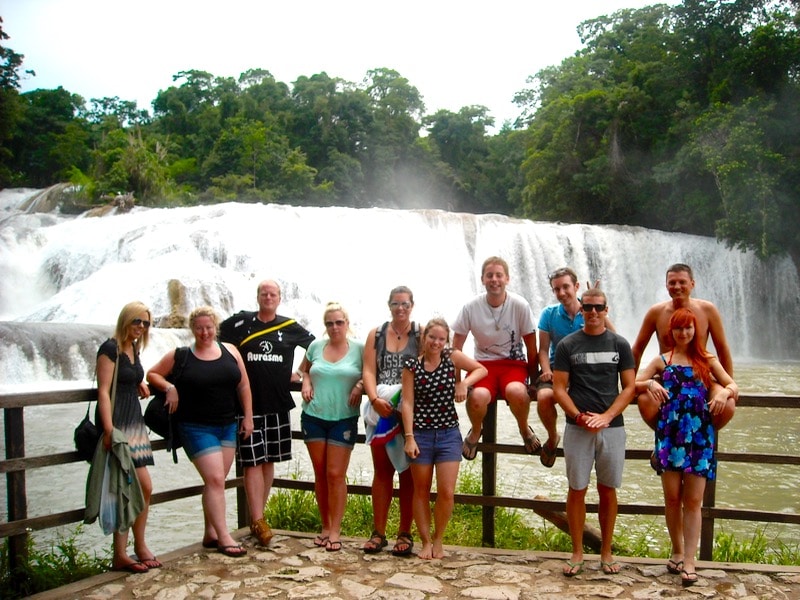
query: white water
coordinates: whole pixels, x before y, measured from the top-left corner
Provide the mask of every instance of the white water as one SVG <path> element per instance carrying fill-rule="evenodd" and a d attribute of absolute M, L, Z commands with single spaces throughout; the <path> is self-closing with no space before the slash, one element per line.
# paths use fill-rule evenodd
<path fill-rule="evenodd" d="M 451 321 L 462 304 L 480 290 L 480 264 L 489 255 L 501 255 L 511 264 L 511 288 L 530 299 L 535 315 L 554 299 L 547 286 L 547 272 L 564 265 L 574 266 L 583 282 L 601 278 L 618 331 L 632 341 L 647 306 L 667 298 L 663 274 L 669 263 L 686 262 L 695 268 L 697 295 L 719 305 L 737 364 L 768 365 L 771 370 L 756 367 L 749 390 L 798 393 L 797 365 L 789 364 L 787 382 L 775 383 L 782 376 L 773 363 L 796 359 L 800 346 L 794 325 L 800 316 L 800 288 L 794 268 L 787 259 L 760 263 L 752 255 L 728 250 L 711 239 L 635 228 L 538 223 L 492 215 L 477 216 L 436 211 L 401 211 L 378 209 L 313 208 L 235 203 L 204 207 L 161 209 L 138 208 L 129 214 L 92 218 L 23 212 L 18 210 L 34 191 L 0 191 L 0 322 L 0 387 L 66 387 L 91 380 L 96 348 L 111 332 L 120 307 L 136 298 L 150 305 L 157 321 L 171 312 L 167 283 L 176 278 L 187 289 L 183 315 L 196 305 L 210 303 L 224 316 L 241 309 L 255 309 L 255 285 L 263 278 L 276 278 L 283 287 L 282 313 L 293 316 L 319 335 L 322 331 L 322 307 L 327 300 L 338 299 L 348 308 L 355 333 L 360 337 L 388 316 L 386 304 L 389 289 L 402 283 L 415 291 L 414 317 L 421 321 L 440 314 Z M 29 473 L 30 516 L 82 507 L 86 465 L 72 465 Z M 35 455 L 70 450 L 72 430 L 86 407 L 37 407 L 26 410 L 26 454 Z M 198 540 L 203 528 L 198 499 L 153 507 L 150 535 L 154 549 L 160 553 Z M 509 495 L 564 497 L 566 486 L 561 462 L 545 471 L 536 460 L 514 456 L 503 459 L 501 489 Z M 799 434 L 796 424 L 776 428 L 769 415 L 759 417 L 743 411 L 721 437 L 742 449 L 793 453 Z M 797 474 L 780 472 L 775 490 L 755 492 L 736 506 L 796 511 Z M 174 467 L 166 453 L 158 453 L 152 473 L 156 492 L 200 481 L 185 457 Z M 660 491 L 645 464 L 627 468 L 621 502 L 659 502 Z M 156 329 L 143 359 L 146 368 L 168 349 L 186 339 L 185 331 Z M 371 473 L 368 455 L 358 448 L 349 471 L 351 482 L 368 483 Z M 304 447 L 295 443 L 296 462 L 281 465 L 278 476 L 310 475 Z M 632 447 L 645 448 L 650 439 L 634 412 L 628 415 Z M 503 420 L 509 411 L 502 407 L 499 439 L 515 443 L 514 425 Z M 748 490 L 751 484 L 738 485 L 748 474 L 746 469 L 723 484 Z M 109 543 L 93 525 L 87 535 L 97 547 Z M 5 482 L 1 482 L 0 516 L 7 518 Z M 763 486 L 762 474 L 750 472 Z"/>
<path fill-rule="evenodd" d="M 131 213 L 91 218 L 19 211 L 31 191 L 0 191 L 0 321 L 107 325 L 110 331 L 122 305 L 136 298 L 151 306 L 156 322 L 172 312 L 167 282 L 178 279 L 185 289 L 185 302 L 176 308 L 184 315 L 200 304 L 212 304 L 224 317 L 237 310 L 255 308 L 255 285 L 264 278 L 277 278 L 283 289 L 282 311 L 322 334 L 322 308 L 328 300 L 340 300 L 349 311 L 355 334 L 364 338 L 370 327 L 385 319 L 388 290 L 402 283 L 415 291 L 417 321 L 440 315 L 452 321 L 461 305 L 480 290 L 480 264 L 489 255 L 500 255 L 510 263 L 512 289 L 530 300 L 536 319 L 542 307 L 553 302 L 546 274 L 559 266 L 572 265 L 583 281 L 598 279 L 609 296 L 610 314 L 621 334 L 633 340 L 647 306 L 667 298 L 663 279 L 667 265 L 683 261 L 695 267 L 696 296 L 714 301 L 720 308 L 735 359 L 788 359 L 797 357 L 800 343 L 793 326 L 800 316 L 800 287 L 795 269 L 787 258 L 760 263 L 752 254 L 727 249 L 713 239 L 637 228 L 555 224 L 512 219 L 496 215 L 474 215 L 422 210 L 319 208 L 233 203 L 202 207 L 159 209 L 135 208 Z M 37 380 L 63 376 L 52 364 L 63 361 L 63 353 L 52 353 L 46 329 L 38 343 L 26 334 L 32 351 L 22 354 L 7 345 L 0 353 L 0 383 L 9 384 L 29 383 L 33 361 Z M 94 351 L 83 351 L 85 360 L 83 379 L 91 379 Z M 158 344 L 144 362 L 161 355 L 165 346 Z M 82 338 L 78 327 L 74 344 Z"/>

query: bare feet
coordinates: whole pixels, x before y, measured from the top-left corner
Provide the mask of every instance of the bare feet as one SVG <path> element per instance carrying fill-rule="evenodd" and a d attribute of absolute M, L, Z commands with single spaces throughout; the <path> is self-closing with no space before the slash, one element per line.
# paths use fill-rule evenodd
<path fill-rule="evenodd" d="M 433 559 L 433 547 L 431 543 L 425 542 L 417 556 L 421 559 L 428 560 Z"/>
<path fill-rule="evenodd" d="M 432 546 L 432 558 L 437 559 L 445 558 L 446 554 L 443 548 L 443 545 L 441 541 L 435 541 Z"/>

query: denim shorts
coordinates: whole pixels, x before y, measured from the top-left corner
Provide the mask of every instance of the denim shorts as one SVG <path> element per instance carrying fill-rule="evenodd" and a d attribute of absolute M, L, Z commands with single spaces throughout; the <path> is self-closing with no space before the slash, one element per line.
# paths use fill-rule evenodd
<path fill-rule="evenodd" d="M 232 448 L 236 447 L 237 426 L 236 422 L 223 425 L 211 425 L 195 423 L 179 422 L 179 430 L 185 451 L 189 459 L 193 460 L 197 457 L 217 451 L 221 451 L 223 447 Z"/>
<path fill-rule="evenodd" d="M 412 464 L 422 464 L 427 465 L 445 462 L 460 462 L 462 458 L 462 437 L 459 427 L 444 429 L 414 429 L 414 438 L 419 449 L 419 455 L 412 460 Z"/>
<path fill-rule="evenodd" d="M 306 444 L 314 442 L 325 442 L 329 444 L 343 447 L 353 449 L 356 443 L 358 428 L 358 416 L 334 421 L 325 420 L 303 413 L 301 415 L 301 429 L 304 436 L 304 441 Z"/>

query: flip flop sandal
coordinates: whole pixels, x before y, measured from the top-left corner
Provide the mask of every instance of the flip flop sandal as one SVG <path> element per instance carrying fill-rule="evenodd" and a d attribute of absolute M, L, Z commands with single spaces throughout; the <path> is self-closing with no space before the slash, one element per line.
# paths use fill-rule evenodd
<path fill-rule="evenodd" d="M 668 572 L 671 574 L 678 575 L 682 573 L 684 562 L 683 560 L 677 561 L 677 562 L 671 559 L 669 559 L 666 567 Z"/>
<path fill-rule="evenodd" d="M 696 572 L 687 572 L 684 568 L 681 571 L 681 578 L 682 576 L 681 582 L 683 587 L 690 587 L 694 585 L 694 584 L 698 582 L 698 577 Z"/>
<path fill-rule="evenodd" d="M 230 545 L 226 546 L 218 546 L 217 551 L 225 556 L 237 558 L 244 557 L 247 553 L 247 549 L 246 549 L 239 545 Z"/>
<path fill-rule="evenodd" d="M 571 578 L 581 574 L 583 571 L 584 561 L 574 563 L 568 560 L 566 562 L 567 568 L 563 570 L 563 575 L 566 577 Z"/>
<path fill-rule="evenodd" d="M 604 574 L 609 575 L 615 575 L 619 574 L 620 570 L 620 566 L 618 562 L 614 561 L 608 562 L 601 561 L 601 569 Z"/>
<path fill-rule="evenodd" d="M 139 558 L 139 562 L 144 565 L 149 569 L 155 569 L 162 568 L 162 564 L 155 556 L 148 558 Z"/>
<path fill-rule="evenodd" d="M 477 452 L 478 441 L 474 442 L 466 441 L 472 433 L 471 427 L 467 435 L 464 439 L 462 446 L 462 455 L 466 460 L 471 461 L 475 459 Z"/>
<path fill-rule="evenodd" d="M 336 552 L 342 549 L 342 541 L 334 541 L 328 540 L 326 546 L 326 552 Z"/>
<path fill-rule="evenodd" d="M 323 547 L 327 546 L 328 536 L 317 535 L 313 541 L 313 544 L 317 547 Z"/>
<path fill-rule="evenodd" d="M 528 454 L 535 455 L 540 453 L 542 448 L 541 442 L 536 435 L 533 429 L 529 425 L 529 432 L 531 433 L 523 438 L 524 444 L 525 449 Z"/>
<path fill-rule="evenodd" d="M 550 468 L 554 466 L 556 460 L 558 444 L 560 443 L 560 436 L 557 436 L 555 442 L 552 446 L 550 444 L 546 444 L 541 448 L 540 461 L 545 467 Z"/>
<path fill-rule="evenodd" d="M 140 562 L 133 562 L 117 567 L 112 567 L 111 571 L 122 572 L 127 572 L 135 574 L 141 574 L 145 573 L 149 571 L 148 567 Z"/>
<path fill-rule="evenodd" d="M 412 554 L 414 543 L 413 539 L 410 533 L 405 532 L 401 532 L 398 536 L 396 541 L 392 550 L 393 555 L 402 557 L 409 556 Z"/>
<path fill-rule="evenodd" d="M 385 535 L 381 534 L 376 530 L 373 530 L 369 539 L 363 546 L 363 552 L 367 554 L 376 554 L 381 552 L 383 548 L 387 546 L 388 542 Z"/>

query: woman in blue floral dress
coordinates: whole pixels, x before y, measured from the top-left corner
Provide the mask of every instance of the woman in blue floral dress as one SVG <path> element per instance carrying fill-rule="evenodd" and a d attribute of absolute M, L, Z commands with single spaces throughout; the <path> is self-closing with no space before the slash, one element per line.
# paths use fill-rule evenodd
<path fill-rule="evenodd" d="M 680 574 L 684 588 L 693 585 L 697 580 L 695 569 L 695 557 L 700 535 L 702 501 L 707 480 L 714 479 L 716 470 L 716 433 L 712 423 L 712 416 L 722 411 L 727 401 L 738 393 L 736 384 L 717 359 L 702 347 L 695 335 L 696 317 L 690 309 L 680 308 L 672 314 L 669 324 L 672 346 L 669 352 L 656 357 L 638 373 L 636 394 L 651 390 L 660 395 L 662 399 L 655 436 L 656 440 L 653 464 L 661 474 L 665 503 L 665 515 L 672 546 L 672 554 L 667 566 L 669 573 Z M 719 389 L 713 397 L 709 398 L 712 377 L 724 387 Z"/>

